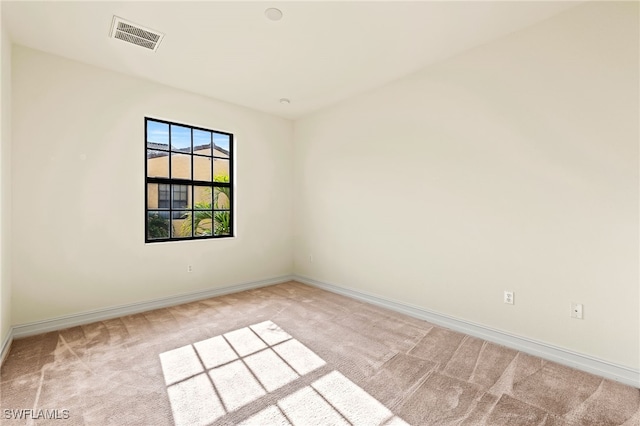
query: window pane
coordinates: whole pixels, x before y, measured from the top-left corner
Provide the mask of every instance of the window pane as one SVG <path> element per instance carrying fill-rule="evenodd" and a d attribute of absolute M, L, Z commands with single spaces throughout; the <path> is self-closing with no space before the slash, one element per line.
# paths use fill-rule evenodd
<path fill-rule="evenodd" d="M 208 157 L 193 156 L 194 180 L 207 181 L 211 182 L 211 164 L 212 158 Z"/>
<path fill-rule="evenodd" d="M 155 184 L 147 184 L 147 209 L 168 209 L 170 196 L 169 191 L 169 185 Z"/>
<path fill-rule="evenodd" d="M 191 153 L 191 128 L 180 126 L 175 125 L 171 125 L 171 150 L 176 151 Z"/>
<path fill-rule="evenodd" d="M 168 152 L 153 150 L 147 150 L 147 177 L 169 177 L 169 161 Z"/>
<path fill-rule="evenodd" d="M 191 160 L 192 156 L 184 154 L 179 154 L 171 153 L 171 178 L 187 179 L 191 179 Z"/>
<path fill-rule="evenodd" d="M 229 158 L 230 148 L 230 139 L 229 135 L 217 133 L 213 132 L 214 147 L 214 151 L 213 155 L 218 157 Z"/>
<path fill-rule="evenodd" d="M 166 184 L 158 184 L 158 193 L 157 200 L 158 208 L 169 209 L 170 205 L 170 185 Z"/>
<path fill-rule="evenodd" d="M 172 202 L 171 209 L 191 209 L 191 186 L 187 185 L 171 185 L 172 189 Z"/>
<path fill-rule="evenodd" d="M 230 209 L 230 187 L 214 187 L 214 209 L 226 210 Z"/>
<path fill-rule="evenodd" d="M 229 160 L 218 159 L 216 157 L 214 160 L 214 182 L 229 182 Z"/>
<path fill-rule="evenodd" d="M 147 120 L 147 147 L 154 149 L 161 149 L 168 150 L 169 146 L 169 125 L 167 124 L 151 120 Z"/>
<path fill-rule="evenodd" d="M 188 210 L 173 210 L 171 214 L 172 219 L 177 220 L 185 220 L 190 217 L 192 211 Z"/>
<path fill-rule="evenodd" d="M 211 144 L 212 136 L 211 132 L 207 131 L 193 129 L 193 152 L 197 154 L 211 156 Z"/>
<path fill-rule="evenodd" d="M 203 186 L 194 186 L 194 193 L 195 201 L 194 208 L 198 210 L 212 210 L 212 188 Z"/>
<path fill-rule="evenodd" d="M 215 211 L 214 214 L 214 235 L 218 236 L 219 235 L 230 235 L 230 212 L 226 211 Z"/>
<path fill-rule="evenodd" d="M 205 236 L 209 236 L 213 235 L 212 228 L 212 219 L 213 211 L 195 211 L 194 214 L 194 236 L 198 237 Z"/>
<path fill-rule="evenodd" d="M 169 238 L 169 223 L 168 212 L 157 212 L 149 211 L 147 220 L 148 238 L 149 239 Z"/>
<path fill-rule="evenodd" d="M 174 211 L 172 214 L 171 224 L 172 226 L 172 237 L 182 238 L 191 237 L 192 235 L 191 228 L 192 230 L 191 211 Z"/>

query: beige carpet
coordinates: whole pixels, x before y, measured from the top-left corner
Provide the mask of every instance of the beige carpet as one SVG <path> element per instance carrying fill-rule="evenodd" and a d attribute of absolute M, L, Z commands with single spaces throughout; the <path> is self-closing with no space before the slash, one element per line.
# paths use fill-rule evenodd
<path fill-rule="evenodd" d="M 387 310 L 293 282 L 106 321 L 14 341 L 0 375 L 0 417 L 2 424 L 176 425 L 216 424 L 275 425 L 397 425 L 640 425 L 640 390 L 540 359 Z M 39 419 L 14 420 L 20 415 Z"/>

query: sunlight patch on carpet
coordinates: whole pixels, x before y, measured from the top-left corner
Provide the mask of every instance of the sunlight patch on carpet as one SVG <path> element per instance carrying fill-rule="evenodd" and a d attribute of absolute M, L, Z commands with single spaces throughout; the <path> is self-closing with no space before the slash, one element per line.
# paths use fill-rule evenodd
<path fill-rule="evenodd" d="M 170 385 L 204 372 L 204 369 L 193 347 L 191 345 L 179 348 L 160 354 L 161 361 L 166 385 Z"/>
<path fill-rule="evenodd" d="M 276 405 L 269 406 L 240 424 L 244 426 L 267 425 L 349 425 L 359 426 L 380 425 L 389 426 L 393 425 L 408 426 L 402 419 L 396 416 L 387 408 L 361 388 L 337 371 L 332 371 L 305 387 L 280 400 Z"/>
<path fill-rule="evenodd" d="M 207 425 L 277 390 L 326 365 L 325 361 L 270 320 L 256 324 L 162 353 L 160 359 L 174 419 L 175 425 Z M 339 372 L 334 370 L 305 387 L 303 382 L 292 388 L 290 393 L 242 422 L 246 425 L 285 425 L 330 424 L 377 425 L 406 424 L 382 404 Z"/>

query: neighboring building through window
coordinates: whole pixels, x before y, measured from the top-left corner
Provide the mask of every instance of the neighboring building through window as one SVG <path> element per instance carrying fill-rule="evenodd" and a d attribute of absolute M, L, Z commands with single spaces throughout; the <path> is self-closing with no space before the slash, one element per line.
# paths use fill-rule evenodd
<path fill-rule="evenodd" d="M 170 184 L 158 184 L 158 203 L 157 207 L 163 209 L 169 209 L 170 199 Z"/>
<path fill-rule="evenodd" d="M 229 133 L 205 129 L 145 117 L 146 182 L 145 241 L 150 242 L 227 237 L 233 236 L 233 184 L 232 180 L 233 148 L 233 135 Z"/>
<path fill-rule="evenodd" d="M 173 190 L 174 208 L 181 209 L 187 208 L 188 204 L 188 186 L 184 185 L 180 185 L 158 184 L 158 208 L 164 208 L 168 209 L 170 204 L 170 189 L 172 186 Z"/>

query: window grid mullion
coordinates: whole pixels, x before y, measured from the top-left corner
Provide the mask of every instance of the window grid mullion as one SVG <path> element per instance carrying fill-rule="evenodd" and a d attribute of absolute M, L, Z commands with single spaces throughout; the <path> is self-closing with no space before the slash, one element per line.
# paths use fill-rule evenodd
<path fill-rule="evenodd" d="M 229 195 L 228 199 L 229 205 L 229 213 L 230 217 L 229 226 L 230 226 L 229 233 L 234 235 L 234 229 L 235 215 L 233 210 L 234 206 L 234 197 L 233 178 L 234 166 L 233 162 L 234 154 L 234 136 L 230 134 L 229 139 L 229 151 L 228 149 L 229 157 L 228 163 L 229 179 Z"/>
<path fill-rule="evenodd" d="M 195 231 L 194 227 L 195 221 L 194 214 L 195 208 L 195 185 L 191 184 L 191 213 L 190 217 L 191 223 L 191 237 L 195 237 Z M 192 127 L 190 130 L 190 144 L 191 148 L 190 153 L 190 159 L 191 165 L 190 169 L 191 173 L 191 179 L 192 183 L 195 179 L 194 158 L 194 130 Z M 187 206 L 189 205 L 188 201 L 188 194 L 185 194 L 187 198 Z"/>
<path fill-rule="evenodd" d="M 214 174 L 215 168 L 213 164 L 216 160 L 214 156 L 213 155 L 215 146 L 213 142 L 213 132 L 211 132 L 211 183 L 215 182 L 216 178 Z M 211 194 L 211 206 L 213 209 L 213 192 Z M 213 191 L 213 187 L 212 190 Z"/>

